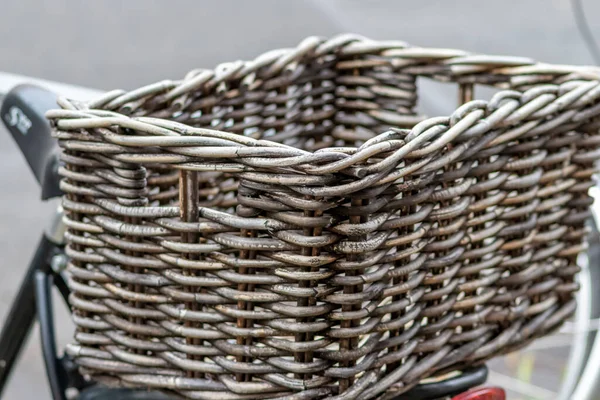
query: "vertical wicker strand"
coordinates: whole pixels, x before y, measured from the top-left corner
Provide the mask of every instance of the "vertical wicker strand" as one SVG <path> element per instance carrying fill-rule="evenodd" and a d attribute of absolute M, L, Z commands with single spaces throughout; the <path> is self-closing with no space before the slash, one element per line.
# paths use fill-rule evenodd
<path fill-rule="evenodd" d="M 295 362 L 302 363 L 306 362 L 306 353 L 301 351 L 294 353 Z M 307 341 L 307 332 L 300 332 L 295 334 L 295 342 L 298 343 Z M 297 307 L 306 307 L 309 302 L 307 298 L 301 297 L 297 302 Z M 301 252 L 302 256 L 307 256 L 312 255 L 312 248 L 306 247 L 302 247 Z M 303 232 L 304 236 L 312 236 L 313 232 L 313 228 L 303 228 Z M 304 210 L 303 215 L 308 218 L 315 216 L 312 210 Z M 300 281 L 297 285 L 301 288 L 305 288 L 309 286 L 307 281 Z M 299 317 L 296 322 L 302 323 L 306 321 L 305 317 Z M 298 379 L 303 379 L 303 374 L 297 374 L 294 376 Z M 310 267 L 306 268 L 301 268 L 302 271 L 306 271 L 310 270 Z M 310 196 L 305 196 L 305 199 L 310 199 Z"/>
<path fill-rule="evenodd" d="M 312 352 L 295 352 L 295 361 L 298 362 L 307 363 L 312 362 Z M 300 332 L 295 335 L 295 342 L 305 342 L 312 341 L 314 337 L 314 333 L 308 332 Z M 297 305 L 300 307 L 312 306 L 316 304 L 316 298 L 306 298 L 302 297 L 297 301 Z M 315 247 L 303 247 L 300 253 L 304 256 L 317 256 L 319 253 L 319 249 Z M 322 228 L 304 228 L 302 233 L 306 236 L 317 236 L 321 234 Z M 315 281 L 299 281 L 299 287 L 304 288 L 313 287 L 317 284 Z M 304 210 L 304 216 L 310 218 L 321 215 L 320 211 Z M 311 317 L 302 317 L 297 319 L 299 323 L 306 323 L 315 319 Z M 296 374 L 297 379 L 310 379 L 313 374 Z M 319 270 L 319 267 L 304 267 L 301 271 L 306 271 L 315 272 Z M 306 196 L 306 200 L 314 200 L 315 198 L 311 196 Z"/>
<path fill-rule="evenodd" d="M 251 335 L 248 335 L 245 341 L 245 345 L 251 348 L 253 344 L 253 338 Z M 247 318 L 245 326 L 246 329 L 251 329 L 254 324 L 252 318 Z M 248 256 L 249 259 L 256 259 L 257 254 L 257 250 L 250 250 Z M 251 302 L 246 302 L 246 311 L 254 311 L 254 304 Z M 250 282 L 247 286 L 247 291 L 252 293 L 255 289 L 255 284 Z M 252 238 L 257 237 L 257 232 L 254 230 L 249 230 L 248 236 Z M 252 275 L 256 272 L 254 268 L 248 268 L 247 273 L 248 275 Z M 250 374 L 246 374 L 245 381 L 252 381 L 252 377 Z M 244 361 L 248 363 L 252 363 L 252 358 L 248 356 Z"/>
<path fill-rule="evenodd" d="M 474 99 L 474 85 L 471 83 L 461 83 L 459 86 L 458 100 L 459 106 L 464 104 Z M 475 212 L 471 215 L 468 216 L 469 220 L 474 219 L 476 220 L 478 217 L 483 216 L 487 213 L 487 209 L 483 209 Z M 469 249 L 474 250 L 479 249 L 483 247 L 483 241 L 471 242 Z M 479 272 L 475 272 L 464 277 L 465 281 L 468 282 L 479 278 Z M 473 232 L 474 233 L 483 230 L 485 227 L 485 223 L 479 223 L 471 227 Z M 485 198 L 485 193 L 476 193 L 474 196 L 474 202 L 477 203 Z M 474 305 L 473 307 L 462 310 L 463 315 L 476 313 L 476 309 Z M 474 323 L 470 326 L 461 326 L 462 332 L 466 332 L 468 330 L 478 328 Z M 478 258 L 467 260 L 470 264 L 474 264 L 482 262 L 484 258 L 478 257 Z M 490 160 L 487 158 L 479 161 L 479 165 L 482 165 Z M 482 181 L 486 181 L 487 175 L 482 176 L 484 177 L 478 178 Z M 472 292 L 464 294 L 467 296 L 477 292 Z M 458 276 L 460 276 L 460 272 L 459 270 Z"/>
<path fill-rule="evenodd" d="M 358 199 L 356 205 L 362 208 L 366 206 L 370 203 L 368 199 Z M 360 338 L 357 336 L 352 339 L 351 345 L 351 349 L 355 349 L 358 348 Z M 369 221 L 369 215 L 363 215 L 359 217 L 359 223 L 363 224 Z M 361 320 L 359 319 L 353 319 L 351 325 L 354 329 L 360 326 Z M 352 306 L 355 313 L 361 310 L 363 305 L 362 302 L 359 304 L 355 304 Z M 355 292 L 362 292 L 364 289 L 364 284 L 359 284 L 355 286 Z M 365 269 L 354 270 L 354 275 L 359 276 L 363 275 Z M 359 240 L 363 241 L 367 240 L 367 236 L 361 236 Z M 358 254 L 357 258 L 360 262 L 365 258 Z M 351 363 L 352 367 L 357 363 L 354 359 Z"/>
<path fill-rule="evenodd" d="M 348 351 L 354 349 L 358 343 L 358 338 L 355 337 L 351 338 L 344 338 L 340 340 L 340 349 Z M 342 393 L 348 389 L 353 383 L 353 378 L 345 378 L 340 380 L 339 384 L 340 386 L 339 392 Z M 341 327 L 346 329 L 355 327 L 360 324 L 360 320 L 347 319 L 345 318 L 341 323 Z M 346 313 L 360 310 L 361 305 L 352 304 L 342 305 L 342 312 Z M 346 285 L 343 289 L 343 294 L 353 294 L 362 289 L 355 285 Z M 358 224 L 365 221 L 360 215 L 352 215 L 348 218 L 351 224 Z M 351 208 L 361 207 L 363 204 L 363 199 L 352 198 L 351 203 Z M 342 362 L 342 366 L 347 368 L 354 366 L 355 362 L 352 360 L 347 360 Z M 353 269 L 346 272 L 346 276 L 355 276 L 361 272 Z M 355 261 L 359 258 L 355 255 L 348 255 L 348 261 Z M 349 240 L 354 241 L 359 241 L 365 238 L 360 237 L 349 237 Z"/>
<path fill-rule="evenodd" d="M 473 100 L 474 98 L 474 84 L 472 83 L 460 83 L 459 88 L 458 97 L 459 105 L 462 105 Z"/>
<path fill-rule="evenodd" d="M 313 352 L 308 350 L 305 354 L 305 362 L 310 364 L 313 360 Z M 323 228 L 319 227 L 312 228 L 312 236 L 321 236 Z M 313 340 L 315 335 L 314 332 L 307 332 L 305 338 L 306 341 L 309 342 Z M 316 247 L 313 247 L 310 255 L 314 257 L 318 256 L 320 252 L 320 248 Z M 316 301 L 316 297 L 310 297 L 308 300 L 308 306 L 315 306 L 317 302 Z M 318 217 L 322 216 L 323 212 L 321 210 L 313 211 L 313 216 Z M 316 281 L 309 281 L 309 287 L 316 287 L 318 282 Z M 311 267 L 310 272 L 317 272 L 321 267 Z M 308 380 L 312 378 L 312 374 L 305 374 L 304 379 Z M 306 319 L 309 321 L 314 321 L 314 317 Z M 319 200 L 319 197 L 314 199 Z"/>
<path fill-rule="evenodd" d="M 244 312 L 254 310 L 254 306 L 250 299 L 237 301 L 237 308 L 240 312 L 236 322 L 237 328 L 242 332 L 253 327 L 253 320 L 244 316 L 250 314 Z M 259 211 L 253 208 L 238 204 L 236 208 L 236 214 L 244 218 L 249 218 L 256 217 Z M 236 344 L 239 346 L 252 346 L 253 342 L 253 338 L 248 334 L 242 333 L 236 337 Z M 239 260 L 250 260 L 257 258 L 257 251 L 248 249 L 240 249 L 239 254 Z M 241 282 L 236 285 L 239 292 L 250 292 L 255 290 L 255 286 L 253 283 Z M 241 264 L 237 271 L 239 275 L 251 275 L 255 273 L 254 268 Z M 240 229 L 240 237 L 245 238 L 252 238 L 257 237 L 257 231 L 249 229 Z M 240 181 L 240 188 L 237 196 L 241 196 L 243 190 L 243 196 L 253 196 L 257 194 L 252 190 L 248 190 Z M 252 381 L 252 375 L 244 373 L 236 373 L 236 380 L 240 382 Z M 236 361 L 242 363 L 252 363 L 251 357 L 240 355 L 236 355 Z"/>
<path fill-rule="evenodd" d="M 410 233 L 409 226 L 403 226 L 397 229 L 397 236 L 400 238 Z M 401 327 L 389 330 L 389 335 L 390 339 L 401 334 L 405 330 Z M 400 361 L 387 364 L 385 372 L 390 373 L 400 366 Z M 407 280 L 405 276 L 397 276 L 392 279 L 392 285 L 395 286 L 400 284 Z M 400 208 L 399 215 L 408 215 L 414 207 L 404 206 Z M 394 268 L 402 268 L 407 262 L 406 258 L 403 258 L 394 262 Z M 394 321 L 401 317 L 401 311 L 395 311 L 391 313 L 391 320 Z M 411 243 L 396 246 L 395 251 L 399 253 L 406 249 Z M 388 348 L 387 353 L 392 354 L 400 349 L 399 344 Z M 396 303 L 402 299 L 404 295 L 396 295 L 392 297 L 392 304 Z"/>
<path fill-rule="evenodd" d="M 250 329 L 253 325 L 253 321 L 249 318 L 239 317 L 237 320 L 237 327 L 241 329 Z M 254 309 L 252 302 L 240 300 L 237 305 L 239 310 L 246 311 L 251 311 Z M 248 336 L 238 336 L 236 340 L 237 344 L 241 346 L 245 345 L 248 346 L 252 346 L 252 337 Z M 252 250 L 240 250 L 240 259 L 254 259 L 256 256 L 256 251 Z M 237 289 L 241 292 L 254 291 L 254 284 L 248 283 L 239 283 Z M 240 382 L 251 381 L 252 377 L 248 374 L 238 373 L 235 378 Z M 242 229 L 240 233 L 242 237 L 256 237 L 256 232 L 253 230 Z M 239 274 L 244 275 L 254 274 L 254 269 L 247 267 L 239 267 Z M 237 356 L 236 359 L 239 362 L 251 362 L 251 358 L 244 356 Z"/>
<path fill-rule="evenodd" d="M 243 317 L 237 317 L 237 327 L 240 329 L 244 329 L 246 326 L 246 319 Z M 239 257 L 241 259 L 249 259 L 249 250 L 241 250 Z M 239 300 L 237 306 L 238 310 L 246 310 L 246 302 L 242 300 Z M 246 381 L 246 374 L 241 373 L 237 373 L 236 376 L 237 381 L 240 382 Z M 237 336 L 236 341 L 237 345 L 242 346 L 245 344 L 245 338 L 242 336 Z M 237 289 L 237 290 L 241 292 L 246 291 L 247 285 L 246 283 L 239 283 Z M 248 273 L 248 268 L 244 266 L 240 267 L 238 272 L 240 275 L 244 275 Z M 235 359 L 239 362 L 246 362 L 246 357 L 242 355 L 238 355 Z M 248 237 L 248 230 L 242 229 L 240 233 L 243 238 Z"/>
<path fill-rule="evenodd" d="M 197 172 L 191 171 L 181 170 L 179 174 L 179 192 L 180 214 L 181 220 L 187 222 L 198 222 L 198 179 Z M 197 243 L 199 239 L 198 233 L 194 232 L 184 232 L 180 234 L 182 242 L 187 243 Z M 201 341 L 196 338 L 187 337 L 185 342 L 189 345 L 200 345 Z M 186 308 L 194 311 L 198 311 L 198 305 L 196 301 L 184 304 Z M 199 378 L 203 375 L 198 372 L 188 371 L 187 376 L 191 378 Z M 196 271 L 184 269 L 183 273 L 186 275 L 196 275 Z M 196 293 L 196 287 L 190 286 L 184 289 L 190 293 Z M 184 256 L 192 260 L 198 257 L 195 254 L 189 253 Z M 189 321 L 185 321 L 183 326 L 190 327 L 197 325 Z M 196 359 L 197 357 L 193 355 L 186 356 L 191 359 Z"/>
<path fill-rule="evenodd" d="M 137 175 L 137 178 L 145 183 L 147 173 L 145 168 L 132 165 L 132 169 L 128 171 L 133 176 Z M 127 289 L 135 293 L 145 293 L 145 287 L 138 283 L 133 284 L 127 284 Z M 125 222 L 135 225 L 139 225 L 142 221 L 141 218 L 135 217 L 124 217 Z M 144 319 L 138 316 L 128 317 L 129 321 L 137 325 L 144 325 L 145 323 Z M 138 310 L 146 307 L 144 303 L 136 300 L 137 301 L 130 301 L 130 306 Z M 135 267 L 127 267 L 124 269 L 137 274 L 142 274 L 145 270 L 141 267 L 133 266 Z M 141 243 L 141 237 L 137 236 L 126 236 L 125 240 L 135 243 Z M 141 254 L 137 252 L 129 250 L 125 250 L 125 254 L 134 257 L 139 257 Z M 140 204 L 147 204 L 147 197 L 139 198 Z M 144 354 L 147 352 L 141 349 L 137 349 L 134 351 L 138 354 Z M 138 339 L 143 339 L 143 335 L 132 335 Z"/>

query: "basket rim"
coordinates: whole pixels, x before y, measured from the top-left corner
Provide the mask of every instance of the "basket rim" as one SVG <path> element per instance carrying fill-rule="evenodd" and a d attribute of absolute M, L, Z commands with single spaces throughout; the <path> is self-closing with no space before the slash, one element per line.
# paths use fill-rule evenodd
<path fill-rule="evenodd" d="M 589 105 L 600 96 L 599 90 L 600 80 L 587 81 L 577 80 L 555 85 L 546 84 L 540 91 L 541 85 L 522 92 L 511 90 L 502 90 L 495 94 L 490 101 L 482 100 L 473 100 L 458 107 L 449 117 L 420 117 L 418 122 L 411 128 L 392 128 L 368 140 L 360 146 L 330 147 L 319 149 L 313 152 L 266 139 L 258 139 L 222 130 L 195 127 L 164 118 L 129 116 L 112 111 L 85 108 L 73 109 L 74 103 L 64 98 L 59 98 L 59 104 L 65 108 L 47 111 L 46 116 L 57 130 L 95 129 L 117 127 L 142 132 L 144 135 L 129 135 L 122 131 L 118 133 L 104 132 L 103 137 L 106 142 L 125 147 L 140 148 L 153 146 L 164 147 L 205 146 L 209 148 L 251 147 L 262 148 L 270 148 L 271 152 L 290 157 L 332 153 L 355 156 L 370 147 L 397 140 L 403 135 L 405 144 L 411 143 L 420 138 L 435 126 L 444 125 L 451 129 L 460 126 L 461 122 L 470 121 L 469 126 L 456 128 L 459 132 L 454 135 L 464 134 L 468 137 L 493 129 L 498 124 L 503 123 L 502 127 L 514 125 L 530 116 L 519 116 L 516 109 L 509 112 L 505 102 L 531 103 L 538 96 L 553 90 L 561 95 L 532 116 L 539 121 L 560 111 Z M 223 158 L 220 154 L 205 154 L 206 158 Z M 58 139 L 69 139 L 68 135 L 57 134 Z M 583 121 L 583 117 L 578 117 L 576 121 Z M 494 144 L 501 143 L 497 139 Z M 239 157 L 244 155 L 238 151 Z M 476 113 L 478 118 L 472 115 Z"/>
<path fill-rule="evenodd" d="M 104 152 L 121 153 L 117 158 L 121 161 L 140 164 L 149 163 L 169 164 L 179 169 L 241 173 L 249 173 L 261 168 L 270 170 L 285 167 L 289 172 L 306 176 L 315 176 L 342 173 L 356 179 L 352 182 L 327 188 L 306 187 L 297 189 L 313 196 L 329 195 L 348 190 L 357 191 L 383 178 L 404 159 L 423 159 L 450 143 L 462 145 L 497 128 L 509 129 L 488 143 L 485 148 L 541 133 L 562 124 L 573 123 L 578 126 L 600 113 L 597 104 L 600 93 L 600 68 L 542 64 L 526 58 L 477 55 L 455 50 L 408 47 L 404 42 L 371 40 L 355 35 L 345 34 L 327 40 L 316 37 L 308 37 L 295 48 L 275 50 L 262 54 L 252 61 L 225 63 L 212 70 L 193 70 L 183 81 L 163 81 L 128 92 L 111 91 L 95 101 L 80 103 L 59 97 L 58 103 L 63 109 L 49 111 L 46 115 L 55 129 L 55 135 L 63 147 L 97 152 L 98 147 L 72 132 L 79 130 L 94 130 L 100 134 Z M 171 104 L 169 112 L 176 113 L 190 92 L 214 88 L 221 83 L 250 77 L 255 80 L 260 69 L 260 78 L 273 77 L 277 73 L 294 73 L 289 68 L 298 66 L 298 62 L 308 57 L 319 57 L 326 55 L 375 55 L 376 62 L 384 55 L 386 66 L 406 60 L 429 60 L 441 66 L 442 70 L 461 78 L 468 74 L 495 73 L 509 76 L 544 74 L 557 75 L 555 83 L 537 84 L 523 91 L 514 90 L 504 83 L 490 101 L 472 100 L 457 108 L 450 116 L 430 118 L 398 114 L 412 129 L 392 128 L 377 135 L 357 147 L 329 147 L 311 151 L 272 141 L 268 138 L 258 139 L 232 132 L 195 127 L 163 118 L 129 115 L 114 110 L 128 110 L 128 104 L 150 99 Z M 526 123 L 532 124 L 531 129 L 520 132 L 519 127 Z M 152 154 L 144 154 L 143 149 L 154 148 Z M 440 77 L 426 73 L 420 75 L 436 78 Z"/>

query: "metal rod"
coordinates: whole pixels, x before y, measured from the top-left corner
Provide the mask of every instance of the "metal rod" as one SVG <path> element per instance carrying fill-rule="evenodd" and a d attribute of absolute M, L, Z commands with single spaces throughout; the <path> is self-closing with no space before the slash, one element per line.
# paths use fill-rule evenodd
<path fill-rule="evenodd" d="M 18 293 L 13 302 L 0 334 L 0 397 L 21 350 L 28 336 L 36 316 L 36 306 L 34 292 L 34 279 L 37 271 L 50 271 L 50 258 L 54 252 L 55 246 L 44 235 L 40 241 L 36 252 L 23 279 Z"/>
<path fill-rule="evenodd" d="M 65 389 L 66 391 L 66 374 L 60 360 L 57 357 L 52 304 L 51 291 L 53 284 L 53 275 L 47 271 L 37 270 L 35 273 L 35 290 L 36 306 L 39 322 L 43 357 L 50 389 L 54 400 L 66 400 Z"/>
<path fill-rule="evenodd" d="M 459 100 L 459 104 L 464 104 L 474 99 L 474 85 L 471 83 L 461 83 L 459 87 L 459 96 L 458 94 Z"/>
<path fill-rule="evenodd" d="M 70 290 L 67 284 L 67 282 L 65 278 L 62 274 L 56 274 L 55 272 L 54 277 L 54 285 L 58 290 L 65 303 L 69 310 L 71 310 L 71 306 L 69 302 Z"/>

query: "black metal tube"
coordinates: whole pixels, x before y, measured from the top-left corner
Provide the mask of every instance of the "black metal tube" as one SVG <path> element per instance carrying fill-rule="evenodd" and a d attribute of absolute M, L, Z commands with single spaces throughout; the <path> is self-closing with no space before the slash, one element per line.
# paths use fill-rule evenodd
<path fill-rule="evenodd" d="M 62 274 L 57 273 L 53 274 L 54 278 L 54 286 L 58 289 L 60 294 L 63 299 L 65 304 L 69 309 L 70 311 L 71 307 L 71 306 L 69 302 L 70 290 L 65 279 Z"/>
<path fill-rule="evenodd" d="M 36 271 L 35 278 L 35 293 L 38 317 L 40 329 L 40 335 L 42 343 L 42 351 L 48 379 L 52 395 L 54 400 L 66 400 L 65 390 L 66 388 L 66 375 L 61 362 L 57 357 L 53 315 L 52 300 L 53 275 L 45 271 Z"/>
<path fill-rule="evenodd" d="M 36 252 L 22 281 L 21 286 L 17 295 L 13 302 L 0 334 L 0 397 L 17 358 L 28 336 L 36 314 L 36 305 L 34 295 L 34 279 L 36 271 L 50 271 L 50 266 L 49 261 L 56 246 L 43 236 L 39 244 Z"/>

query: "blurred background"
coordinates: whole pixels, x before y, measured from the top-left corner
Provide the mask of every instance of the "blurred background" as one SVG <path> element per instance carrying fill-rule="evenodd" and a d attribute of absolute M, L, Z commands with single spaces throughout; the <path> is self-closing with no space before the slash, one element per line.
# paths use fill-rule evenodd
<path fill-rule="evenodd" d="M 297 1 L 265 0 L 244 1 L 226 0 L 127 0 L 82 1 L 70 0 L 3 0 L 0 15 L 0 71 L 32 76 L 106 90 L 116 88 L 131 89 L 160 80 L 182 78 L 189 69 L 200 67 L 212 67 L 221 62 L 252 58 L 272 48 L 293 46 L 308 35 L 330 36 L 342 32 L 356 32 L 375 39 L 399 39 L 418 46 L 458 48 L 477 53 L 526 56 L 547 62 L 563 64 L 594 64 L 578 30 L 569 0 L 454 0 L 399 0 L 377 1 L 351 0 L 313 0 Z M 4 318 L 53 205 L 39 202 L 39 190 L 21 155 L 7 133 L 0 130 L 0 248 L 2 271 L 0 282 L 0 319 Z M 563 333 L 546 339 L 519 353 L 491 362 L 491 382 L 509 388 L 509 400 L 555 398 L 568 349 L 569 334 Z M 50 399 L 36 332 L 32 336 L 5 393 L 5 399 Z M 426 85 L 421 93 L 427 114 L 445 113 L 454 109 L 456 99 L 441 88 Z M 73 326 L 58 299 L 55 303 L 58 316 L 56 324 L 61 345 L 70 340 Z M 581 0 L 593 33 L 600 39 L 600 1 Z"/>

